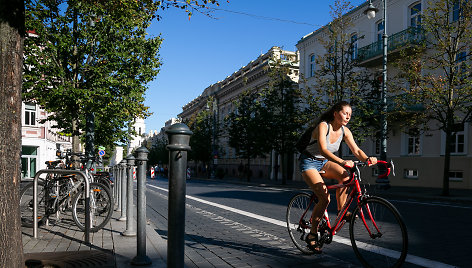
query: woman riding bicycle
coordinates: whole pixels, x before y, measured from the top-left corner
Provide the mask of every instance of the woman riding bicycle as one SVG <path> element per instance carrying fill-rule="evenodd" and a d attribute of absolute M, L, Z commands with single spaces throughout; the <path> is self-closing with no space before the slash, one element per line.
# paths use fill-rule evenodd
<path fill-rule="evenodd" d="M 320 220 L 330 201 L 330 197 L 323 178 L 337 179 L 338 183 L 342 183 L 349 178 L 345 167 L 353 167 L 355 163 L 351 160 L 344 160 L 334 154 L 339 150 L 342 139 L 344 140 L 356 158 L 374 165 L 378 162 L 375 157 L 368 157 L 357 145 L 350 130 L 346 126 L 351 118 L 352 110 L 350 104 L 345 101 L 340 101 L 333 106 L 320 117 L 312 133 L 310 142 L 306 149 L 306 153 L 302 153 L 300 157 L 300 169 L 304 180 L 314 193 L 318 199 L 318 201 L 313 210 L 312 217 L 312 223 L 310 233 L 306 236 L 305 240 L 309 248 L 316 253 L 321 253 L 321 249 L 318 244 L 318 237 L 317 233 Z M 339 212 L 342 208 L 347 198 L 347 192 L 346 188 L 336 189 L 337 208 Z M 344 216 L 347 222 L 352 215 L 349 211 Z"/>

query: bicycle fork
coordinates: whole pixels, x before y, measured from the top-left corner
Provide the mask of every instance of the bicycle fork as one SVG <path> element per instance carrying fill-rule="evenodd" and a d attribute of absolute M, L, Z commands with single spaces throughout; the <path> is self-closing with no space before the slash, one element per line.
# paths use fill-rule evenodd
<path fill-rule="evenodd" d="M 359 213 L 363 223 L 369 235 L 372 239 L 379 238 L 383 235 L 379 228 L 375 220 L 371 210 L 367 202 L 363 201 L 364 199 L 359 203 Z M 375 229 L 376 233 L 373 232 L 369 226 L 369 225 L 366 220 L 366 213 L 371 222 L 371 226 Z M 366 212 L 365 214 L 364 212 L 364 208 Z"/>

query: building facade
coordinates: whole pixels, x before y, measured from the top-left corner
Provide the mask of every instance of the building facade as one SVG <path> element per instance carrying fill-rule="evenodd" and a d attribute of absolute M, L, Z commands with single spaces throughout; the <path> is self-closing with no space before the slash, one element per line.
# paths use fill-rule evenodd
<path fill-rule="evenodd" d="M 136 118 L 133 123 L 132 126 L 136 134 L 132 135 L 129 144 L 129 148 L 128 152 L 131 152 L 136 149 L 142 146 L 145 139 L 146 129 L 146 127 L 145 120 L 141 118 Z"/>
<path fill-rule="evenodd" d="M 291 67 L 290 77 L 294 82 L 298 82 L 298 53 L 284 50 L 278 47 L 272 47 L 271 49 L 224 79 L 206 88 L 201 95 L 182 107 L 182 112 L 178 115 L 184 122 L 194 116 L 199 112 L 207 108 L 207 102 L 211 97 L 213 100 L 213 114 L 218 125 L 222 125 L 226 116 L 235 110 L 234 103 L 244 91 L 251 90 L 258 91 L 268 87 L 269 78 L 268 73 L 269 63 L 273 58 L 289 63 Z M 217 141 L 218 145 L 218 151 L 213 153 L 213 164 L 223 171 L 229 176 L 242 176 L 242 171 L 246 161 L 237 157 L 235 150 L 228 145 L 228 136 L 222 131 L 218 137 Z M 275 162 L 273 158 L 273 153 L 265 158 L 258 158 L 251 161 L 251 172 L 253 177 L 270 178 L 276 179 L 276 175 L 273 171 Z M 196 166 L 200 163 L 191 163 L 188 164 L 195 170 L 204 170 L 209 167 Z"/>
<path fill-rule="evenodd" d="M 412 129 L 403 129 L 389 124 L 389 134 L 387 142 L 387 158 L 395 161 L 396 177 L 390 176 L 390 185 L 401 186 L 431 187 L 442 188 L 445 147 L 445 133 L 437 128 L 437 122 L 429 122 L 430 130 L 423 132 Z M 352 25 L 349 30 L 352 42 L 352 54 L 360 66 L 374 71 L 382 69 L 383 46 L 382 37 L 384 26 L 382 12 L 382 0 L 372 1 L 375 6 L 380 9 L 377 16 L 370 21 L 364 13 L 368 5 L 368 1 L 345 14 L 352 19 Z M 387 20 L 388 46 L 388 54 L 389 60 L 399 56 L 398 50 L 413 45 L 427 37 L 418 34 L 417 28 L 421 23 L 421 16 L 427 5 L 428 1 L 408 0 L 389 0 L 387 4 L 388 15 Z M 451 147 L 452 151 L 449 182 L 450 188 L 472 189 L 472 140 L 471 122 L 460 125 L 454 135 Z M 308 87 L 316 82 L 315 71 L 318 67 L 315 58 L 328 53 L 320 41 L 327 36 L 329 28 L 325 26 L 303 37 L 296 45 L 300 55 L 300 73 L 306 80 Z M 368 155 L 380 157 L 379 142 L 375 137 L 360 146 Z M 393 77 L 397 71 L 392 64 L 388 64 L 388 77 Z M 376 170 L 369 171 L 368 182 L 375 183 Z M 344 155 L 348 154 L 347 150 Z"/>
<path fill-rule="evenodd" d="M 47 121 L 44 123 L 40 123 L 39 120 L 46 119 L 49 114 L 34 103 L 26 103 L 22 102 L 22 143 L 21 162 L 22 166 L 21 173 L 22 179 L 32 179 L 38 170 L 47 168 L 45 161 L 57 160 L 56 151 L 59 150 L 64 151 L 72 148 L 72 138 L 66 136 L 60 135 L 58 129 L 54 127 L 55 123 L 51 121 Z"/>
<path fill-rule="evenodd" d="M 161 128 L 160 131 L 155 130 L 151 130 L 145 137 L 146 143 L 147 143 L 149 148 L 154 146 L 156 145 L 158 141 L 164 140 L 168 140 L 166 132 L 169 127 L 174 124 L 179 123 L 181 121 L 177 118 L 172 118 L 168 120 L 165 123 L 164 127 Z"/>

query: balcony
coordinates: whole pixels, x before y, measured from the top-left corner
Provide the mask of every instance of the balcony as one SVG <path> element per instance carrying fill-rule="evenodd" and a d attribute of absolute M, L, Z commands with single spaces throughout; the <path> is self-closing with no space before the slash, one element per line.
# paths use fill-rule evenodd
<path fill-rule="evenodd" d="M 409 28 L 394 34 L 388 37 L 387 46 L 389 54 L 400 49 L 408 46 L 421 44 L 425 39 L 424 29 L 417 27 L 409 27 Z M 358 59 L 359 65 L 374 65 L 378 64 L 376 60 L 380 59 L 383 54 L 383 40 L 380 40 L 368 45 L 358 49 Z"/>

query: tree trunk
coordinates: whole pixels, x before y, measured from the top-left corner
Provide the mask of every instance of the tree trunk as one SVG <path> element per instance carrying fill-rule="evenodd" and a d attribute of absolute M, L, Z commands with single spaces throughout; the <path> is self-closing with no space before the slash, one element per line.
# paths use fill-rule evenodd
<path fill-rule="evenodd" d="M 247 182 L 250 182 L 251 174 L 250 162 L 251 158 L 249 156 L 247 159 L 247 165 L 246 172 Z"/>
<path fill-rule="evenodd" d="M 449 122 L 447 127 L 446 125 L 445 132 L 446 132 L 445 151 L 444 164 L 443 175 L 443 184 L 442 195 L 444 196 L 448 196 L 449 194 L 449 176 L 450 164 L 451 152 L 450 147 L 452 131 L 451 130 L 452 126 Z"/>
<path fill-rule="evenodd" d="M 286 185 L 287 180 L 288 176 L 288 154 L 287 152 L 283 152 L 282 155 L 282 185 Z"/>
<path fill-rule="evenodd" d="M 78 125 L 78 121 L 74 119 L 72 123 L 72 151 L 75 152 L 80 152 L 80 137 L 78 133 L 80 133 L 79 127 Z"/>
<path fill-rule="evenodd" d="M 276 151 L 274 155 L 275 155 L 274 160 L 274 164 L 275 162 L 274 167 L 274 181 L 277 181 L 278 180 L 279 168 L 280 167 L 279 160 L 279 155 L 277 151 Z"/>
<path fill-rule="evenodd" d="M 0 96 L 0 211 L 0 267 L 24 267 L 19 204 L 19 191 L 21 176 L 21 98 L 22 76 L 24 30 L 24 0 L 0 0 Z"/>

